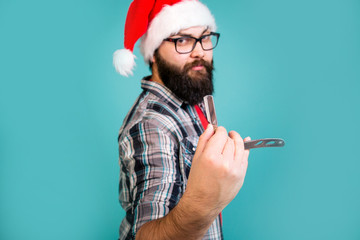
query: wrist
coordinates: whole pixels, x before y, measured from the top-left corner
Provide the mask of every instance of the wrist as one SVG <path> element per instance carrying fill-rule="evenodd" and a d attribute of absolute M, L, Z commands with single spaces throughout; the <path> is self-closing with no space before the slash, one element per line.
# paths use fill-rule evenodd
<path fill-rule="evenodd" d="M 202 239 L 219 213 L 206 207 L 202 199 L 195 198 L 195 197 L 188 193 L 183 195 L 178 203 L 165 217 L 151 221 L 143 225 L 139 230 L 136 236 L 136 239 L 182 239 L 195 240 Z"/>
<path fill-rule="evenodd" d="M 191 219 L 192 223 L 198 228 L 203 228 L 207 226 L 209 227 L 222 210 L 212 206 L 213 205 L 208 203 L 207 199 L 204 198 L 193 194 L 192 195 L 190 191 L 186 191 L 180 200 L 177 206 L 180 211 L 181 217 L 184 218 Z"/>

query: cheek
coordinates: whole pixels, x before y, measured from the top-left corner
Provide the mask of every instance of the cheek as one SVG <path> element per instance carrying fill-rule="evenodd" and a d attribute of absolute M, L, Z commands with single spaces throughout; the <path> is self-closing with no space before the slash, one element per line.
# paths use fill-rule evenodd
<path fill-rule="evenodd" d="M 205 53 L 207 54 L 204 56 L 204 60 L 210 62 L 212 61 L 213 57 L 213 51 L 209 51 Z"/>
<path fill-rule="evenodd" d="M 188 61 L 188 56 L 187 58 L 186 54 L 179 54 L 178 53 L 174 54 L 171 58 L 172 59 L 168 59 L 169 62 L 174 65 L 182 68 Z"/>
<path fill-rule="evenodd" d="M 167 45 L 163 45 L 159 48 L 159 52 L 162 58 L 163 58 L 169 63 L 175 66 L 181 67 L 181 68 L 185 65 L 188 60 L 188 54 L 181 54 L 177 53 L 172 45 L 171 46 Z"/>

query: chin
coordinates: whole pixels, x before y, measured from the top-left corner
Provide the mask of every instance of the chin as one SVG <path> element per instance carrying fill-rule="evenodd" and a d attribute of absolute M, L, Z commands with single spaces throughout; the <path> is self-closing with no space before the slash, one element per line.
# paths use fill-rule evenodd
<path fill-rule="evenodd" d="M 188 75 L 190 78 L 195 79 L 195 80 L 204 78 L 208 77 L 208 75 L 205 68 L 201 70 L 189 70 Z"/>

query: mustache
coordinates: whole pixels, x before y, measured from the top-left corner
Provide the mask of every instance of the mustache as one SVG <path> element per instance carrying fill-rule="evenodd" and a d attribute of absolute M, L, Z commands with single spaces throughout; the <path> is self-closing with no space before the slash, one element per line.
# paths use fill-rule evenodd
<path fill-rule="evenodd" d="M 208 72 L 213 70 L 213 66 L 212 62 L 210 63 L 202 59 L 198 59 L 200 60 L 196 60 L 190 63 L 185 64 L 184 67 L 184 72 L 187 72 L 192 68 L 196 66 L 200 66 L 200 65 L 204 66 L 207 70 Z"/>

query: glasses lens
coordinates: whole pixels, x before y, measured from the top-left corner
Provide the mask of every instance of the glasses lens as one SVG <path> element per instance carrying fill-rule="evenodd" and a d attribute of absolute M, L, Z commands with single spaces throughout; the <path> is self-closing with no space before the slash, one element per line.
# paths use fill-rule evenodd
<path fill-rule="evenodd" d="M 186 53 L 191 52 L 194 44 L 196 40 L 192 38 L 188 37 L 181 37 L 183 38 L 179 38 L 176 43 L 176 50 L 180 53 Z"/>
<path fill-rule="evenodd" d="M 204 50 L 210 50 L 216 47 L 218 42 L 218 36 L 214 34 L 209 34 L 211 35 L 207 35 L 202 38 L 202 46 Z"/>
<path fill-rule="evenodd" d="M 177 39 L 176 40 L 175 44 L 176 50 L 177 52 L 182 53 L 190 53 L 194 48 L 197 41 L 195 38 L 189 37 L 182 37 Z M 210 33 L 212 34 L 205 35 L 203 36 L 199 39 L 204 50 L 210 50 L 214 49 L 217 45 L 218 43 L 218 39 L 219 35 L 215 33 Z"/>

